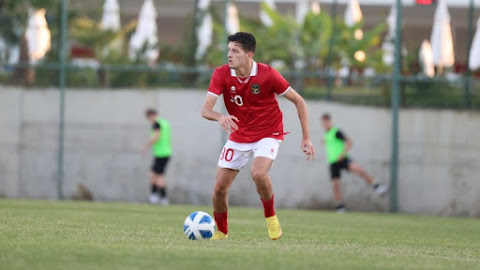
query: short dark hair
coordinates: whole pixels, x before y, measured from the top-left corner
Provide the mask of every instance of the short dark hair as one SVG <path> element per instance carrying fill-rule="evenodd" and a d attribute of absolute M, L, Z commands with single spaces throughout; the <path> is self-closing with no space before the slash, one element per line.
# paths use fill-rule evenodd
<path fill-rule="evenodd" d="M 158 114 L 156 110 L 152 108 L 148 108 L 145 112 L 145 116 L 148 117 L 155 115 L 157 115 Z"/>
<path fill-rule="evenodd" d="M 248 52 L 252 52 L 255 53 L 256 47 L 256 41 L 255 37 L 252 34 L 244 32 L 238 32 L 234 34 L 229 36 L 228 37 L 228 42 L 235 42 L 239 43 L 244 50 Z"/>
<path fill-rule="evenodd" d="M 321 118 L 323 119 L 321 120 L 331 120 L 331 115 L 328 113 L 323 113 Z"/>

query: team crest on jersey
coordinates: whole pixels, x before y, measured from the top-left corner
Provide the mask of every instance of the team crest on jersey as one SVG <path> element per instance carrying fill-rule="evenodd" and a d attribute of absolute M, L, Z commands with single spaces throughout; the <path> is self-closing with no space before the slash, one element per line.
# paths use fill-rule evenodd
<path fill-rule="evenodd" d="M 251 86 L 251 92 L 256 95 L 260 93 L 260 85 L 258 84 L 254 84 L 252 85 Z"/>
<path fill-rule="evenodd" d="M 235 86 L 231 86 L 230 91 L 231 89 L 231 92 L 235 93 L 236 91 L 236 87 Z"/>

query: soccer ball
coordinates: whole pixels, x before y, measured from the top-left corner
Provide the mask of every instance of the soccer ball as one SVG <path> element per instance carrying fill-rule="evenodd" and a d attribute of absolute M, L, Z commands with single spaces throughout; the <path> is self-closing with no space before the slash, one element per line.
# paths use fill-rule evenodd
<path fill-rule="evenodd" d="M 216 229 L 215 221 L 209 214 L 201 211 L 197 211 L 192 213 L 185 219 L 184 226 L 184 232 L 187 237 L 191 240 L 199 240 L 208 239 L 212 237 Z"/>

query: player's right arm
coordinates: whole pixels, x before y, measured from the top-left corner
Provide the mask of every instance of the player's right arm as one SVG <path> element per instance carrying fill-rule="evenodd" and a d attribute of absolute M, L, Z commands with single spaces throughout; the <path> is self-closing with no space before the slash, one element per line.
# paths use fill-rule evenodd
<path fill-rule="evenodd" d="M 224 78 L 225 69 L 218 68 L 213 72 L 208 91 L 202 110 L 201 114 L 203 118 L 213 121 L 218 121 L 225 132 L 228 133 L 238 130 L 238 125 L 235 123 L 239 121 L 235 116 L 231 115 L 224 115 L 220 113 L 213 110 L 215 104 L 218 98 L 222 93 L 225 87 Z"/>
<path fill-rule="evenodd" d="M 201 113 L 202 117 L 208 120 L 214 121 L 218 121 L 225 132 L 228 133 L 238 130 L 238 125 L 235 123 L 240 121 L 233 115 L 224 115 L 218 112 L 213 110 L 213 108 L 218 98 L 210 94 L 207 94 L 205 101 L 203 105 Z"/>

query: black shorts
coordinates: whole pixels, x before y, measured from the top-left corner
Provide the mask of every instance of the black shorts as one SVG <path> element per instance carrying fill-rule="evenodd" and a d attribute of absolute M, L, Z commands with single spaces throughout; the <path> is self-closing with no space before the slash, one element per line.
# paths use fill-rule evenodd
<path fill-rule="evenodd" d="M 332 181 L 335 178 L 340 178 L 341 174 L 341 172 L 343 169 L 348 170 L 351 160 L 348 158 L 344 158 L 343 160 L 330 164 L 330 172 Z"/>
<path fill-rule="evenodd" d="M 155 157 L 153 161 L 153 163 L 151 169 L 154 173 L 159 174 L 164 174 L 166 166 L 169 160 L 169 157 Z"/>

